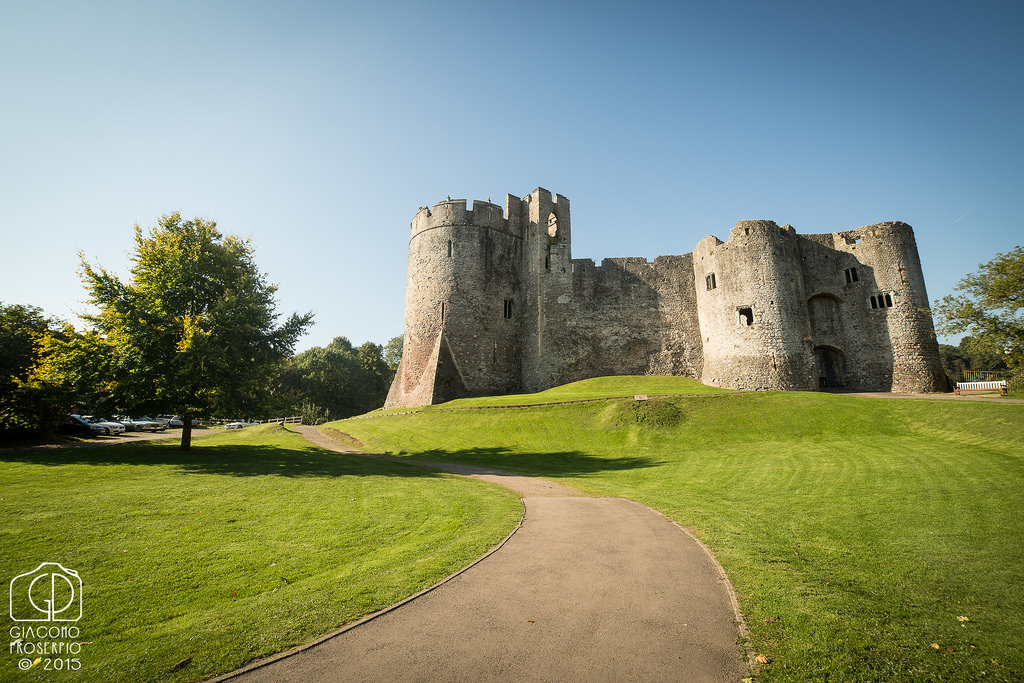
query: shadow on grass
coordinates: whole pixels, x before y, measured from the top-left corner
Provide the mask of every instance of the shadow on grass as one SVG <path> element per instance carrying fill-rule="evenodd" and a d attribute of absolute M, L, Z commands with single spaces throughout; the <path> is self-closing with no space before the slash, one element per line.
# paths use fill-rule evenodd
<path fill-rule="evenodd" d="M 365 458 L 347 456 L 312 446 L 305 448 L 283 448 L 271 445 L 247 444 L 226 444 L 194 445 L 190 451 L 180 451 L 174 446 L 151 444 L 126 444 L 102 447 L 67 449 L 51 449 L 0 453 L 0 462 L 15 462 L 51 466 L 75 465 L 94 466 L 148 466 L 169 467 L 189 473 L 244 477 L 272 476 L 293 477 L 393 476 L 400 477 L 430 477 L 441 475 L 431 470 Z"/>
<path fill-rule="evenodd" d="M 503 472 L 542 476 L 568 476 L 656 467 L 662 465 L 663 461 L 641 456 L 600 456 L 577 451 L 563 451 L 536 453 L 523 453 L 500 447 L 452 449 L 437 449 L 401 454 L 412 462 L 428 463 L 435 462 L 450 465 L 460 464 L 487 470 L 499 470 L 495 474 Z"/>
<path fill-rule="evenodd" d="M 312 445 L 305 448 L 282 448 L 270 445 L 237 444 L 195 445 L 189 452 L 159 444 L 132 444 L 89 448 L 32 450 L 0 453 L 0 462 L 14 462 L 50 466 L 76 465 L 93 466 L 149 466 L 170 467 L 189 473 L 244 477 L 270 476 L 295 477 L 391 476 L 398 477 L 440 477 L 444 473 L 426 466 L 428 462 L 469 465 L 473 467 L 503 470 L 532 475 L 570 475 L 651 467 L 662 463 L 643 457 L 600 457 L 576 451 L 518 454 L 504 448 L 475 448 L 456 450 L 432 450 L 414 453 L 402 453 L 404 462 L 332 452 Z"/>

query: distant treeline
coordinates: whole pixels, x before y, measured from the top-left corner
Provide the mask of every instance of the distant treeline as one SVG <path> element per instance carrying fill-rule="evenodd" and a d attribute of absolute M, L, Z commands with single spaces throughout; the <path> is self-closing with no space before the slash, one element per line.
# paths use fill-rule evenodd
<path fill-rule="evenodd" d="M 957 346 L 939 343 L 939 351 L 943 367 L 948 378 L 952 381 L 959 381 L 966 370 L 980 370 L 995 371 L 1004 370 L 1009 372 L 1006 356 L 992 351 L 991 347 L 980 344 L 973 338 L 969 336 L 964 336 Z"/>
<path fill-rule="evenodd" d="M 346 337 L 338 337 L 325 347 L 314 347 L 292 357 L 283 368 L 274 398 L 278 413 L 283 414 L 293 410 L 302 415 L 306 424 L 358 415 L 382 407 L 401 358 L 403 337 L 393 337 L 385 346 L 368 342 L 355 348 Z"/>
<path fill-rule="evenodd" d="M 53 431 L 70 413 L 108 417 L 162 412 L 172 414 L 180 413 L 176 406 L 155 396 L 145 404 L 123 405 L 113 394 L 119 373 L 110 361 L 112 344 L 94 331 L 78 332 L 68 322 L 46 317 L 38 307 L 0 302 L 0 439 L 43 436 Z M 327 347 L 315 347 L 285 359 L 275 381 L 252 392 L 247 415 L 196 415 L 200 418 L 257 419 L 287 415 L 302 415 L 306 424 L 365 413 L 383 406 L 402 353 L 403 337 L 395 337 L 384 345 L 367 342 L 355 348 L 346 337 L 336 337 Z"/>

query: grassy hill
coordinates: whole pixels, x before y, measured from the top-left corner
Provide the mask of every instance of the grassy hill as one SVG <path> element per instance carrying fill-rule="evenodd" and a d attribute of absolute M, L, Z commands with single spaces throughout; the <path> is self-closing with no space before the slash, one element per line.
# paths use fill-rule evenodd
<path fill-rule="evenodd" d="M 427 460 L 456 461 L 542 475 L 600 495 L 621 496 L 647 504 L 693 530 L 712 549 L 730 576 L 747 620 L 754 649 L 774 660 L 762 673 L 763 680 L 1021 680 L 1024 676 L 1024 566 L 1024 404 L 866 398 L 822 393 L 722 392 L 680 378 L 601 378 L 526 397 L 463 400 L 401 415 L 375 414 L 330 425 L 359 439 L 368 450 Z M 672 395 L 640 402 L 629 398 L 483 410 L 487 405 L 547 403 L 637 394 Z"/>

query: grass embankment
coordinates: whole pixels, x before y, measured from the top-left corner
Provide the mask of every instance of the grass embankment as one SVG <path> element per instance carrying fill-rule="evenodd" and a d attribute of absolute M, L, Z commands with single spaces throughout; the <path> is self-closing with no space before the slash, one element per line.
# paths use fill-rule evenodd
<path fill-rule="evenodd" d="M 358 617 L 390 605 L 465 566 L 503 538 L 516 524 L 523 508 L 515 495 L 493 486 L 416 467 L 342 455 L 314 447 L 298 435 L 275 425 L 204 437 L 184 454 L 172 442 L 0 454 L 0 575 L 5 582 L 46 562 L 58 562 L 78 572 L 84 581 L 83 600 L 81 669 L 65 677 L 90 681 L 198 680 L 236 668 L 251 660 L 308 641 Z M 39 664 L 26 673 L 17 669 L 19 655 L 7 652 L 0 663 L 0 680 L 45 681 L 56 675 Z"/>
<path fill-rule="evenodd" d="M 826 394 L 769 392 L 585 403 L 497 410 L 428 410 L 416 414 L 345 421 L 332 425 L 357 437 L 371 450 L 430 460 L 449 460 L 543 475 L 600 495 L 623 496 L 649 505 L 695 531 L 720 559 L 735 587 L 750 628 L 753 648 L 774 660 L 762 671 L 761 680 L 849 681 L 1016 680 L 1024 679 L 1024 562 L 1024 405 L 955 401 L 878 399 Z M 660 393 L 639 380 L 627 394 Z"/>
<path fill-rule="evenodd" d="M 377 410 L 360 417 L 415 413 L 455 409 L 501 407 L 589 401 L 612 398 L 631 398 L 640 393 L 654 396 L 735 393 L 731 390 L 707 386 L 686 378 L 666 376 L 610 376 L 585 380 L 530 394 L 518 394 L 499 396 L 458 399 L 441 404 L 407 408 Z"/>

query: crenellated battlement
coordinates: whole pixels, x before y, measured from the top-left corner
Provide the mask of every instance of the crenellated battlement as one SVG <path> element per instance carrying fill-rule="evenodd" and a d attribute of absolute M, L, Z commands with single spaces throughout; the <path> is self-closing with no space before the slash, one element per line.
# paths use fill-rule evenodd
<path fill-rule="evenodd" d="M 505 231 L 509 231 L 509 222 L 501 206 L 482 200 L 473 200 L 471 208 L 466 199 L 447 199 L 436 204 L 431 208 L 421 207 L 413 219 L 411 225 L 411 238 L 427 230 L 443 227 L 466 226 L 495 229 Z"/>

